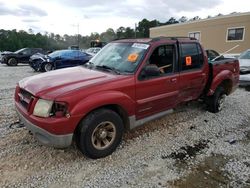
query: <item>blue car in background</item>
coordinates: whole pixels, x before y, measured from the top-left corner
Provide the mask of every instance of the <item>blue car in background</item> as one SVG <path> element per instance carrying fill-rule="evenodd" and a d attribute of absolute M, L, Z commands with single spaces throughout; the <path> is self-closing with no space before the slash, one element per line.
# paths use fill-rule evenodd
<path fill-rule="evenodd" d="M 86 63 L 92 58 L 92 56 L 86 53 L 79 50 L 58 50 L 45 56 L 41 54 L 36 54 L 32 56 L 31 56 L 29 65 L 36 71 L 47 72 L 52 70 L 70 67 L 72 67 L 85 64 Z"/>

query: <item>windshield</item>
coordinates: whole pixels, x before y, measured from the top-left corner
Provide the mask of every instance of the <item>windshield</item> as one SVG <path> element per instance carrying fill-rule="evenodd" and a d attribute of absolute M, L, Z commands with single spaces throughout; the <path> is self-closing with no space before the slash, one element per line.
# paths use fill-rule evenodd
<path fill-rule="evenodd" d="M 27 48 L 23 48 L 21 49 L 14 52 L 15 53 L 19 53 L 25 50 Z"/>
<path fill-rule="evenodd" d="M 90 60 L 89 64 L 93 65 L 93 66 L 99 68 L 97 67 L 108 68 L 114 70 L 120 73 L 133 73 L 140 62 L 149 46 L 148 44 L 136 43 L 118 43 L 113 42 L 115 43 L 110 43 L 103 48 L 99 53 Z"/>
<path fill-rule="evenodd" d="M 63 51 L 60 50 L 53 52 L 48 55 L 49 57 L 53 58 L 61 56 L 62 52 Z"/>
<path fill-rule="evenodd" d="M 250 50 L 248 50 L 244 52 L 239 56 L 239 59 L 250 59 Z"/>

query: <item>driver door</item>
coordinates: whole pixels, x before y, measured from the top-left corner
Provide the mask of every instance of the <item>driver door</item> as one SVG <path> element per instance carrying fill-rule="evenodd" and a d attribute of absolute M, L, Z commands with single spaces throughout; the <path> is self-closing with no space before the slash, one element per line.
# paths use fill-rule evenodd
<path fill-rule="evenodd" d="M 20 59 L 20 62 L 24 63 L 28 62 L 31 55 L 31 49 L 26 49 L 23 51 L 22 52 L 19 59 Z"/>
<path fill-rule="evenodd" d="M 152 64 L 158 66 L 159 70 L 165 66 L 158 76 L 154 76 L 148 77 L 146 74 L 144 78 L 140 76 L 143 74 L 143 68 L 138 79 L 136 86 L 136 100 L 137 104 L 136 109 L 136 119 L 141 119 L 148 116 L 159 113 L 166 110 L 173 108 L 176 104 L 179 91 L 178 85 L 179 83 L 179 73 L 174 70 L 177 64 L 176 55 L 176 46 L 173 44 L 168 44 L 166 45 L 162 45 L 155 48 L 152 52 L 150 57 L 147 62 L 146 66 Z"/>

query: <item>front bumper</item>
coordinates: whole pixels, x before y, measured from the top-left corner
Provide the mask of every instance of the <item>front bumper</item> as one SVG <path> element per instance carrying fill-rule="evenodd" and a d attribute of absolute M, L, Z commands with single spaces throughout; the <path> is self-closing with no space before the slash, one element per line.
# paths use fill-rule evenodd
<path fill-rule="evenodd" d="M 43 144 L 46 145 L 52 146 L 58 148 L 64 148 L 70 146 L 72 142 L 73 136 L 73 134 L 57 135 L 51 133 L 35 125 L 25 118 L 18 110 L 18 109 L 16 110 L 19 116 L 21 121 L 23 122 L 27 129 L 31 131 L 36 139 Z"/>
<path fill-rule="evenodd" d="M 240 73 L 243 74 L 249 74 L 250 72 L 250 67 L 240 67 Z"/>
<path fill-rule="evenodd" d="M 244 75 L 240 75 L 239 84 L 241 86 L 250 86 L 250 74 L 246 74 Z"/>
<path fill-rule="evenodd" d="M 5 57 L 3 56 L 1 56 L 0 59 L 0 63 L 5 64 L 7 63 L 7 61 Z"/>

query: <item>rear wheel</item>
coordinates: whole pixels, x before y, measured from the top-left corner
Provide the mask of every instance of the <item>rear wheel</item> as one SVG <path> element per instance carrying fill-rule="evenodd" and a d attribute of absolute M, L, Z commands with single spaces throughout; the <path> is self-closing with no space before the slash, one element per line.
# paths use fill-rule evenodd
<path fill-rule="evenodd" d="M 123 127 L 123 123 L 119 115 L 115 112 L 111 110 L 107 109 L 100 109 L 89 114 L 86 118 L 82 120 L 79 126 L 78 130 L 76 134 L 76 144 L 82 153 L 88 157 L 93 159 L 100 158 L 104 157 L 111 154 L 117 147 L 121 143 L 124 128 Z"/>
<path fill-rule="evenodd" d="M 7 63 L 7 65 L 12 66 L 17 66 L 18 63 L 16 58 L 10 58 Z"/>
<path fill-rule="evenodd" d="M 226 97 L 226 95 L 225 91 L 223 87 L 218 87 L 215 92 L 208 100 L 208 110 L 211 112 L 216 113 L 222 110 L 223 109 Z"/>

